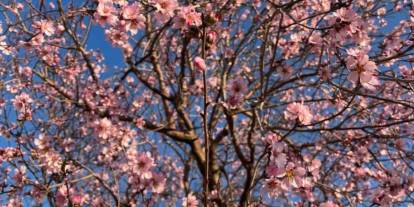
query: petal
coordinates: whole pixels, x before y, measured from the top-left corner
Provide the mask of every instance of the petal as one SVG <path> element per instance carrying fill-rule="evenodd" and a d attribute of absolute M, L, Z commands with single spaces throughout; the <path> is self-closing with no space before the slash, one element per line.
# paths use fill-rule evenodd
<path fill-rule="evenodd" d="M 351 69 L 355 67 L 357 63 L 356 59 L 354 57 L 350 56 L 346 59 L 346 64 L 347 68 Z"/>
<path fill-rule="evenodd" d="M 302 176 L 306 174 L 306 172 L 305 168 L 301 167 L 297 167 L 295 170 L 295 175 L 300 176 Z"/>
<path fill-rule="evenodd" d="M 367 89 L 371 91 L 374 91 L 375 89 L 376 88 L 372 85 L 368 83 L 364 82 L 365 83 L 361 83 L 362 86 Z"/>
<path fill-rule="evenodd" d="M 369 60 L 369 59 L 368 55 L 364 54 L 365 55 L 360 55 L 358 58 L 360 66 L 361 65 L 365 65 Z"/>
<path fill-rule="evenodd" d="M 376 78 L 378 77 L 372 76 L 371 80 L 370 80 L 369 84 L 376 86 L 380 85 L 380 83 L 378 79 Z"/>
<path fill-rule="evenodd" d="M 376 64 L 374 62 L 370 61 L 369 61 L 364 65 L 364 69 L 367 71 L 374 72 L 377 68 Z"/>
<path fill-rule="evenodd" d="M 286 171 L 282 170 L 280 170 L 276 172 L 275 177 L 280 178 L 284 177 L 286 175 Z"/>
<path fill-rule="evenodd" d="M 267 175 L 271 177 L 274 176 L 276 176 L 278 171 L 277 167 L 274 165 L 269 165 L 268 167 L 267 165 L 266 171 Z"/>
<path fill-rule="evenodd" d="M 290 170 L 294 168 L 294 163 L 290 162 L 289 162 L 286 167 L 287 170 Z"/>
<path fill-rule="evenodd" d="M 276 164 L 278 168 L 281 168 L 285 166 L 287 162 L 287 158 L 285 154 L 283 153 L 282 153 L 278 156 L 277 157 L 275 161 L 276 161 Z"/>
<path fill-rule="evenodd" d="M 285 146 L 283 143 L 279 142 L 275 143 L 272 145 L 272 153 L 276 153 L 276 154 L 280 153 L 284 150 Z"/>
<path fill-rule="evenodd" d="M 298 188 L 302 186 L 302 179 L 299 177 L 295 176 L 291 182 L 292 182 L 292 186 L 295 188 Z"/>
<path fill-rule="evenodd" d="M 357 71 L 352 71 L 348 76 L 348 80 L 354 83 L 356 83 L 358 81 L 359 75 Z"/>
<path fill-rule="evenodd" d="M 362 72 L 360 76 L 361 83 L 367 83 L 373 78 L 373 74 L 369 72 Z"/>

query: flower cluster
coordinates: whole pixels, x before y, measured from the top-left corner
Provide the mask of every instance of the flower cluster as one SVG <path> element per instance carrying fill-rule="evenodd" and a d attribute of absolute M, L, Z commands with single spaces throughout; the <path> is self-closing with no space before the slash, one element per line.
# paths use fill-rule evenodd
<path fill-rule="evenodd" d="M 298 121 L 298 123 L 306 125 L 311 123 L 313 116 L 308 106 L 307 106 L 302 103 L 301 103 L 293 102 L 295 103 L 290 103 L 287 107 L 284 113 L 285 118 L 289 120 L 294 120 Z"/>
<path fill-rule="evenodd" d="M 133 192 L 138 192 L 145 189 L 153 193 L 158 194 L 162 193 L 165 188 L 166 179 L 162 173 L 156 172 L 155 166 L 155 160 L 149 152 L 143 153 L 137 153 L 132 147 L 127 153 L 127 158 L 128 162 L 121 167 L 128 173 L 128 183 L 134 186 Z"/>
<path fill-rule="evenodd" d="M 123 49 L 125 54 L 129 54 L 132 52 L 132 48 L 128 41 L 129 41 L 130 35 L 136 35 L 138 31 L 144 28 L 146 19 L 142 12 L 141 5 L 137 2 L 130 4 L 124 1 L 100 0 L 95 13 L 94 16 L 95 21 L 101 25 L 108 25 L 108 27 L 105 31 L 105 33 L 112 44 Z"/>
<path fill-rule="evenodd" d="M 348 76 L 348 80 L 355 84 L 359 82 L 364 87 L 369 90 L 375 90 L 375 87 L 379 85 L 380 83 L 378 79 L 375 74 L 377 73 L 376 71 L 377 67 L 375 63 L 369 60 L 369 56 L 362 50 L 350 49 L 348 52 L 349 55 L 346 60 L 346 65 L 351 71 Z"/>
<path fill-rule="evenodd" d="M 151 0 L 149 1 L 156 9 L 156 14 L 155 16 L 158 21 L 163 22 L 174 16 L 175 12 L 179 7 L 178 2 L 175 0 Z"/>
<path fill-rule="evenodd" d="M 240 105 L 244 101 L 244 97 L 248 91 L 248 87 L 247 83 L 242 76 L 237 76 L 232 79 L 229 82 L 227 86 L 227 90 L 228 94 L 227 102 L 230 107 L 236 107 Z"/>
<path fill-rule="evenodd" d="M 1 35 L 3 32 L 3 26 L 0 22 L 0 52 L 5 55 L 10 55 L 11 53 L 10 47 L 8 45 L 6 41 L 6 37 L 5 35 Z"/>
<path fill-rule="evenodd" d="M 201 14 L 196 11 L 194 6 L 190 5 L 189 6 L 183 7 L 180 8 L 177 15 L 174 19 L 174 27 L 178 29 L 187 29 L 193 26 L 197 27 L 201 25 L 202 23 Z"/>
<path fill-rule="evenodd" d="M 269 162 L 266 169 L 266 174 L 268 177 L 265 182 L 264 188 L 269 195 L 276 196 L 286 193 L 298 192 L 305 188 L 307 199 L 313 199 L 312 187 L 319 178 L 319 169 L 321 166 L 321 161 L 317 159 L 313 159 L 307 156 L 300 158 L 296 158 L 291 154 L 293 153 L 278 135 L 271 133 L 264 138 L 264 143 L 270 147 L 270 155 Z"/>
<path fill-rule="evenodd" d="M 13 105 L 15 108 L 19 113 L 19 114 L 18 118 L 21 120 L 31 120 L 32 118 L 32 109 L 31 104 L 32 106 L 33 101 L 30 96 L 26 93 L 21 93 L 21 94 L 16 96 L 13 100 Z"/>

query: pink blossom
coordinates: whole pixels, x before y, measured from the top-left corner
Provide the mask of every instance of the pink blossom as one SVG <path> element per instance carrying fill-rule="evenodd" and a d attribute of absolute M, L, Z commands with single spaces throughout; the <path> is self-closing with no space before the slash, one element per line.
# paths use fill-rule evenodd
<path fill-rule="evenodd" d="M 228 96 L 227 102 L 230 106 L 231 107 L 235 107 L 243 102 L 245 96 L 248 90 L 246 81 L 240 76 L 238 76 L 230 80 L 227 86 Z"/>
<path fill-rule="evenodd" d="M 313 159 L 311 163 L 311 167 L 310 165 L 308 170 L 310 171 L 314 171 L 320 168 L 321 166 L 321 161 L 317 159 Z"/>
<path fill-rule="evenodd" d="M 126 29 L 131 32 L 132 36 L 133 35 L 137 34 L 138 30 L 144 28 L 145 24 L 145 17 L 143 15 L 139 15 L 137 19 L 132 20 L 126 23 Z"/>
<path fill-rule="evenodd" d="M 6 207 L 23 207 L 22 202 L 20 198 L 11 198 L 5 202 L 7 202 L 7 203 Z"/>
<path fill-rule="evenodd" d="M 198 202 L 197 198 L 191 193 L 190 193 L 186 196 L 188 197 L 183 198 L 183 201 L 182 206 L 185 207 L 197 207 L 199 203 Z"/>
<path fill-rule="evenodd" d="M 175 0 L 150 0 L 150 3 L 154 4 L 154 5 L 158 12 L 169 17 L 171 17 L 174 15 L 174 11 L 178 8 L 178 2 Z"/>
<path fill-rule="evenodd" d="M 280 136 L 274 133 L 269 133 L 264 137 L 262 138 L 264 139 L 262 139 L 264 143 L 271 145 L 274 143 L 275 143 L 280 140 Z"/>
<path fill-rule="evenodd" d="M 16 96 L 13 100 L 13 105 L 18 111 L 22 111 L 29 107 L 32 102 L 33 104 L 33 101 L 29 95 L 23 92 L 19 95 Z"/>
<path fill-rule="evenodd" d="M 32 75 L 32 68 L 27 66 L 25 67 L 21 67 L 19 68 L 19 72 L 24 76 L 30 78 Z"/>
<path fill-rule="evenodd" d="M 19 95 L 16 96 L 13 100 L 13 105 L 15 108 L 19 113 L 19 117 L 17 117 L 21 120 L 31 120 L 32 116 L 32 110 L 31 105 L 33 102 L 29 95 L 23 92 Z"/>
<path fill-rule="evenodd" d="M 245 95 L 245 92 L 246 94 L 248 90 L 246 81 L 244 80 L 242 76 L 237 76 L 229 81 L 227 89 L 229 93 L 230 94 L 234 94 Z"/>
<path fill-rule="evenodd" d="M 213 31 L 209 31 L 207 34 L 207 41 L 209 44 L 213 44 L 214 46 L 214 44 L 217 40 L 217 32 Z"/>
<path fill-rule="evenodd" d="M 369 60 L 369 59 L 368 55 L 361 51 L 354 50 L 350 50 L 348 51 L 349 55 L 346 61 L 347 66 L 351 71 L 351 72 L 348 76 L 348 80 L 355 84 L 359 80 L 363 87 L 364 87 L 370 90 L 375 90 L 375 86 L 379 85 L 379 81 L 376 77 L 375 75 L 377 67 L 375 63 Z"/>
<path fill-rule="evenodd" d="M 111 136 L 112 130 L 111 131 L 112 125 L 112 124 L 111 120 L 107 118 L 104 118 L 100 120 L 95 122 L 96 126 L 96 131 L 99 137 L 103 139 L 107 139 Z"/>
<path fill-rule="evenodd" d="M 318 11 L 325 11 L 329 10 L 331 5 L 331 1 L 329 0 L 319 0 L 315 1 L 311 1 L 310 3 L 311 3 L 313 7 L 312 8 Z"/>
<path fill-rule="evenodd" d="M 51 141 L 49 137 L 42 133 L 41 133 L 38 138 L 34 141 L 34 143 L 39 150 L 46 150 L 50 147 L 50 143 Z"/>
<path fill-rule="evenodd" d="M 318 32 L 314 32 L 309 38 L 309 42 L 314 45 L 317 46 L 318 46 L 322 45 L 323 41 L 323 40 L 320 33 Z"/>
<path fill-rule="evenodd" d="M 13 180 L 15 181 L 17 185 L 21 186 L 26 179 L 25 176 L 26 172 L 26 168 L 25 166 L 21 166 L 18 170 L 13 176 Z"/>
<path fill-rule="evenodd" d="M 31 191 L 30 190 L 30 194 L 35 200 L 35 202 L 40 203 L 41 203 L 45 196 L 46 196 L 44 190 L 39 188 L 40 187 L 33 187 Z"/>
<path fill-rule="evenodd" d="M 73 205 L 78 205 L 78 206 L 82 205 L 83 201 L 84 203 L 83 199 L 84 200 L 82 195 L 78 193 L 73 193 L 73 196 L 72 194 L 71 198 Z"/>
<path fill-rule="evenodd" d="M 128 41 L 129 37 L 127 33 L 125 25 L 118 25 L 118 27 L 109 29 L 105 31 L 105 33 L 113 45 L 119 47 L 123 47 L 127 45 L 128 45 Z"/>
<path fill-rule="evenodd" d="M 162 175 L 159 173 L 153 173 L 152 180 L 152 190 L 154 193 L 158 193 L 158 194 L 163 192 L 166 186 L 165 187 L 166 182 L 166 178 Z"/>
<path fill-rule="evenodd" d="M 46 173 L 50 174 L 60 172 L 62 168 L 61 169 L 63 161 L 61 156 L 60 155 L 60 154 L 55 151 L 51 150 L 49 150 L 40 154 L 39 155 L 39 159 L 41 163 L 42 167 L 43 167 L 46 169 Z"/>
<path fill-rule="evenodd" d="M 277 165 L 271 164 L 269 164 L 266 168 L 266 173 L 269 177 L 273 177 L 281 173 L 282 169 L 278 168 Z"/>
<path fill-rule="evenodd" d="M 298 166 L 291 162 L 290 161 L 287 165 L 285 170 L 280 172 L 276 177 L 281 178 L 283 178 L 282 187 L 282 188 L 287 190 L 291 188 L 291 187 L 296 188 L 303 187 L 305 183 L 305 179 L 306 169 L 302 167 Z"/>
<path fill-rule="evenodd" d="M 312 115 L 310 110 L 308 106 L 304 105 L 305 104 L 294 102 L 296 103 L 290 103 L 287 107 L 286 111 L 284 113 L 285 118 L 289 120 L 298 120 L 301 124 L 305 124 L 306 125 L 311 123 L 313 115 Z"/>
<path fill-rule="evenodd" d="M 136 2 L 134 3 L 129 5 L 125 5 L 123 8 L 122 13 L 122 17 L 126 20 L 132 20 L 137 19 L 140 13 L 140 8 L 138 3 Z"/>
<path fill-rule="evenodd" d="M 354 10 L 350 7 L 346 8 L 342 8 L 338 10 L 338 11 L 334 14 L 343 21 L 350 22 L 356 21 L 358 17 L 358 15 L 353 11 Z"/>
<path fill-rule="evenodd" d="M 286 148 L 286 146 L 287 148 L 286 143 L 282 142 L 276 142 L 272 144 L 271 147 L 271 152 L 273 156 L 279 155 L 278 154 L 283 152 Z"/>
<path fill-rule="evenodd" d="M 194 65 L 197 70 L 203 72 L 201 71 L 206 71 L 207 67 L 205 62 L 204 59 L 198 56 L 196 58 L 195 56 L 193 63 L 194 61 Z"/>
<path fill-rule="evenodd" d="M 32 46 L 39 46 L 43 44 L 45 40 L 45 38 L 43 34 L 39 34 L 35 36 L 31 39 L 30 43 L 31 45 Z"/>
<path fill-rule="evenodd" d="M 279 154 L 275 156 L 272 156 L 272 160 L 274 163 L 278 168 L 282 168 L 286 165 L 287 161 L 287 157 L 286 154 L 282 153 Z"/>
<path fill-rule="evenodd" d="M 69 192 L 68 193 L 68 188 L 65 186 L 61 186 L 63 187 L 59 187 L 56 193 L 55 200 L 56 198 L 56 204 L 59 206 L 63 206 L 65 205 L 67 201 L 67 197 Z"/>
<path fill-rule="evenodd" d="M 48 20 L 42 20 L 38 22 L 35 22 L 34 27 L 38 29 L 40 32 L 41 33 L 47 35 L 45 36 L 50 36 L 54 34 L 55 33 L 55 29 L 54 24 L 52 21 Z"/>
<path fill-rule="evenodd" d="M 321 203 L 320 207 L 338 207 L 340 206 L 331 201 L 327 201 L 323 203 Z"/>
<path fill-rule="evenodd" d="M 298 165 L 296 165 L 292 162 L 289 162 L 285 167 L 281 168 L 271 165 L 267 167 L 266 174 L 271 177 L 267 181 L 266 188 L 269 193 L 273 194 L 276 189 L 287 192 L 293 190 L 303 187 L 307 187 L 311 186 L 309 179 L 305 177 L 306 173 L 306 169 Z"/>
<path fill-rule="evenodd" d="M 175 16 L 174 26 L 175 28 L 180 29 L 186 29 L 191 26 L 199 26 L 202 24 L 201 15 L 201 14 L 196 11 L 194 7 L 194 6 L 189 5 L 191 6 L 181 7 L 180 9 L 176 17 Z"/>
<path fill-rule="evenodd" d="M 140 129 L 144 129 L 143 128 L 145 124 L 145 121 L 142 117 L 140 118 L 135 119 L 135 126 Z"/>
<path fill-rule="evenodd" d="M 131 32 L 132 34 L 136 34 L 138 30 L 144 27 L 145 25 L 145 17 L 141 14 L 140 13 L 140 8 L 138 3 L 137 2 L 133 3 L 134 4 L 124 6 L 123 9 L 122 14 L 124 19 L 127 20 L 126 25 L 126 30 Z"/>
<path fill-rule="evenodd" d="M 144 179 L 148 179 L 152 178 L 152 174 L 151 170 L 155 165 L 154 160 L 149 152 L 145 153 L 140 153 L 138 154 L 136 160 L 137 164 L 137 170 L 140 174 L 140 176 Z"/>
<path fill-rule="evenodd" d="M 284 65 L 280 67 L 279 66 L 278 73 L 282 79 L 287 79 L 291 77 L 293 70 L 290 66 Z"/>
<path fill-rule="evenodd" d="M 264 189 L 270 196 L 276 197 L 280 195 L 282 193 L 281 184 L 280 180 L 272 178 L 270 178 L 265 180 Z"/>
<path fill-rule="evenodd" d="M 4 54 L 5 55 L 10 55 L 12 51 L 10 49 L 7 43 L 6 42 L 6 36 L 4 35 L 0 35 L 0 52 Z M 3 32 L 1 23 L 0 25 L 0 33 L 2 33 Z"/>
<path fill-rule="evenodd" d="M 387 10 L 387 8 L 386 7 L 382 7 L 377 10 L 377 15 L 382 16 L 386 14 Z"/>
<path fill-rule="evenodd" d="M 414 72 L 413 68 L 409 68 L 408 66 L 404 65 L 403 65 L 399 67 L 400 72 L 403 77 L 408 79 L 412 79 L 414 76 Z"/>
<path fill-rule="evenodd" d="M 242 103 L 244 99 L 243 96 L 242 96 L 238 94 L 233 94 L 235 95 L 230 95 L 227 100 L 228 105 L 231 107 L 236 107 Z"/>
<path fill-rule="evenodd" d="M 96 10 L 97 11 L 94 16 L 96 21 L 100 24 L 102 25 L 106 23 L 109 23 L 110 25 L 114 25 L 118 20 L 117 16 L 115 14 L 115 8 L 114 8 L 112 3 L 104 1 L 105 2 L 100 2 Z"/>

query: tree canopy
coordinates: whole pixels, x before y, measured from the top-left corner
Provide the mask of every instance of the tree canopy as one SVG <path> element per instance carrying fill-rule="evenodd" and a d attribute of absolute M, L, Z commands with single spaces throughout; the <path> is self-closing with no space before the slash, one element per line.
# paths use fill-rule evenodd
<path fill-rule="evenodd" d="M 408 0 L 51 0 L 1 0 L 0 8 L 0 206 L 189 206 L 320 206 L 324 207 L 355 206 L 409 206 L 414 204 L 414 67 L 414 2 Z M 101 48 L 110 46 L 110 53 L 103 53 Z"/>

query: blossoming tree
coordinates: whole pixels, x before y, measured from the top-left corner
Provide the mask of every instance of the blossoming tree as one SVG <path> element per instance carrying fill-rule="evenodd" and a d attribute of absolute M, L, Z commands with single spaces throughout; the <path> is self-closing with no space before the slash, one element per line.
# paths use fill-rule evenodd
<path fill-rule="evenodd" d="M 0 55 L 0 206 L 283 206 L 406 206 L 414 202 L 414 85 L 414 1 L 404 0 L 143 0 L 1 0 L 0 5 L 1 16 Z M 104 61 L 113 57 L 89 45 L 92 40 L 113 46 L 112 53 L 123 53 L 119 68 Z M 96 40 L 95 36 L 102 32 L 106 39 Z"/>

